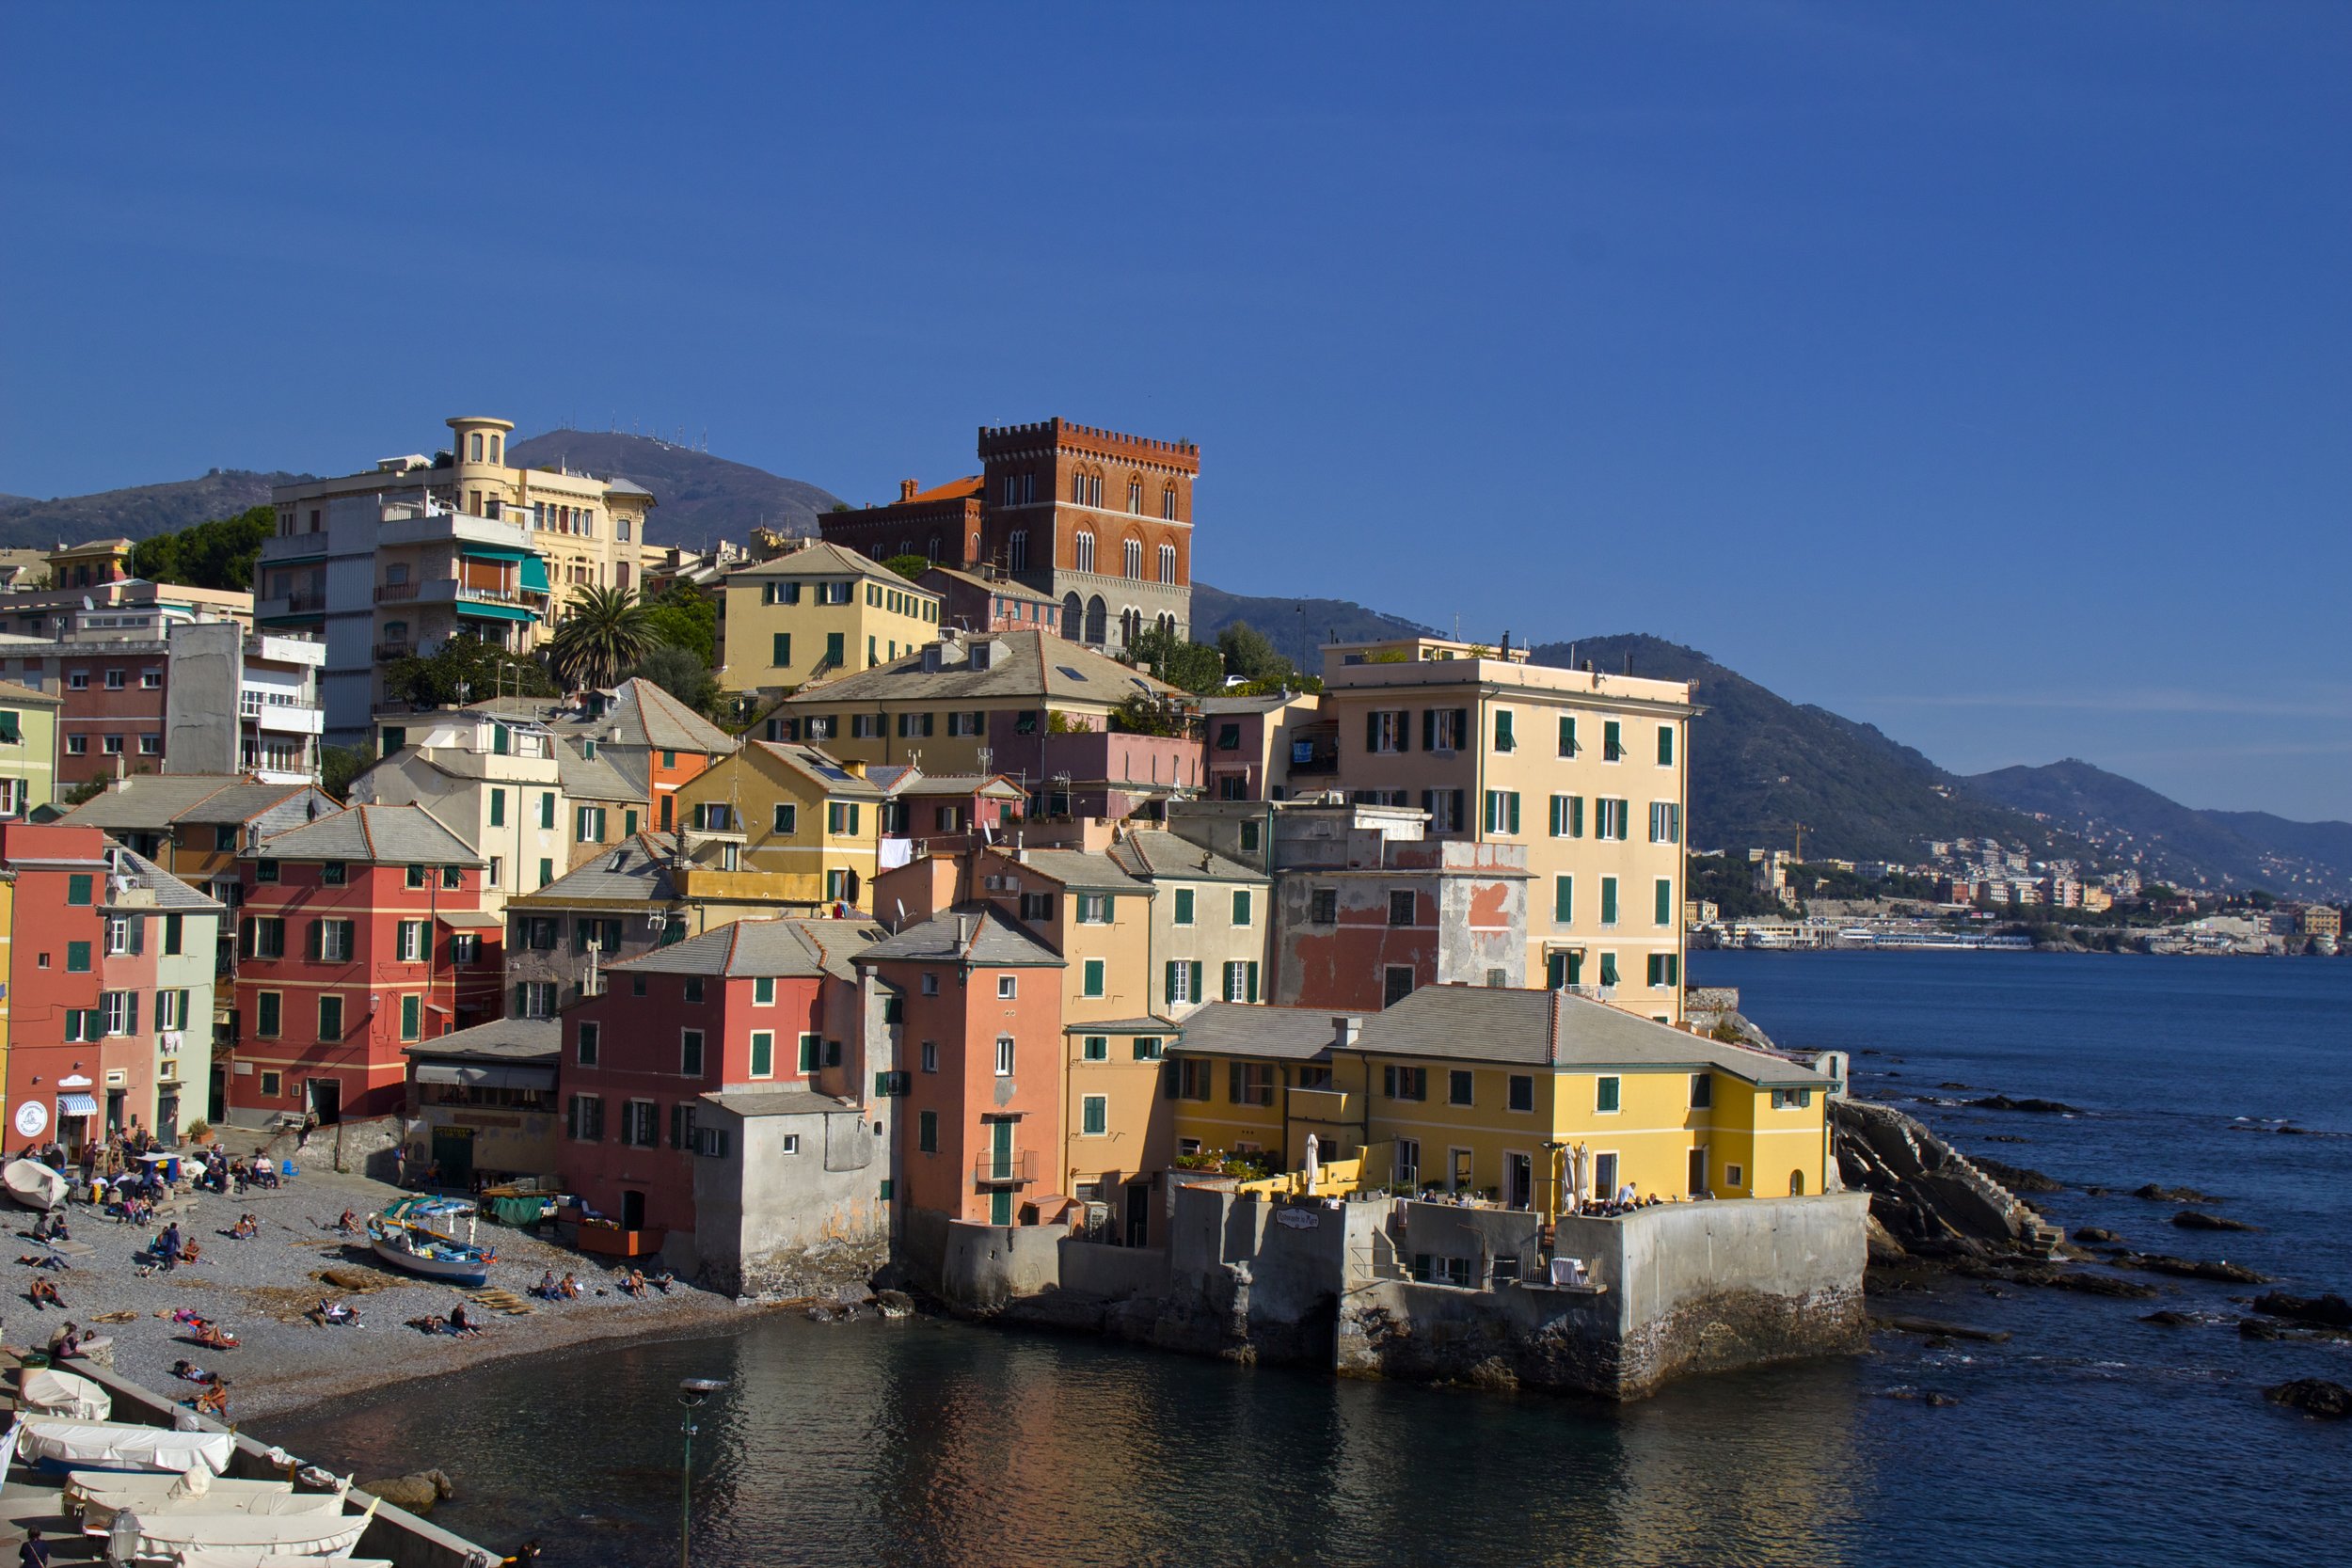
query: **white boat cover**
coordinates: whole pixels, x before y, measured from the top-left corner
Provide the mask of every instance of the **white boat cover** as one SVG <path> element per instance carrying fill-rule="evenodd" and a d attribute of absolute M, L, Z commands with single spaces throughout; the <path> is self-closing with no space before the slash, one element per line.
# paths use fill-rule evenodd
<path fill-rule="evenodd" d="M 227 1432 L 178 1431 L 124 1423 L 80 1422 L 29 1418 L 19 1427 L 17 1447 L 20 1456 L 29 1463 L 53 1462 L 75 1467 L 127 1468 L 180 1475 L 199 1464 L 215 1472 L 226 1468 L 235 1449 L 232 1436 Z"/>
<path fill-rule="evenodd" d="M 88 1525 L 110 1525 L 114 1513 L 126 1508 L 136 1513 L 187 1511 L 199 1507 L 211 1512 L 239 1512 L 247 1500 L 292 1495 L 292 1482 L 280 1480 L 242 1480 L 215 1477 L 209 1470 L 196 1469 L 183 1475 L 136 1475 L 107 1471 L 75 1471 L 69 1473 L 64 1489 L 66 1500 L 80 1505 Z"/>
<path fill-rule="evenodd" d="M 23 1403 L 35 1413 L 81 1420 L 106 1421 L 111 1414 L 111 1397 L 102 1386 L 77 1374 L 53 1369 L 36 1369 L 24 1374 L 20 1387 Z"/>
<path fill-rule="evenodd" d="M 252 1548 L 224 1548 L 212 1550 L 200 1549 L 181 1552 L 172 1559 L 175 1568 L 299 1568 L 305 1563 L 335 1561 L 341 1568 L 394 1568 L 391 1560 L 350 1558 L 332 1559 L 303 1555 L 268 1554 Z"/>
<path fill-rule="evenodd" d="M 69 1183 L 61 1174 L 36 1161 L 17 1159 L 0 1167 L 0 1184 L 20 1203 L 38 1210 L 53 1209 L 65 1200 Z"/>
<path fill-rule="evenodd" d="M 254 1551 L 279 1560 L 308 1557 L 336 1559 L 348 1555 L 371 1523 L 377 1505 L 373 1501 L 364 1514 L 271 1516 L 235 1513 L 166 1514 L 151 1519 L 136 1514 L 139 1530 L 136 1556 L 167 1557 L 193 1550 L 232 1548 Z"/>

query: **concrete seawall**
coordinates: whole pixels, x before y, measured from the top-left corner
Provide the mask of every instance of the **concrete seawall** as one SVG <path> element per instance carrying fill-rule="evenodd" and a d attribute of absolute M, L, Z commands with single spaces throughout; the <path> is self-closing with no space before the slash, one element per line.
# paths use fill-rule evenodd
<path fill-rule="evenodd" d="M 1322 1367 L 1343 1375 L 1549 1388 L 1626 1400 L 1644 1398 L 1677 1376 L 1863 1350 L 1866 1194 L 1658 1206 L 1618 1218 L 1561 1221 L 1552 1252 L 1584 1263 L 1579 1285 L 1550 1285 L 1535 1214 L 1385 1198 L 1331 1205 L 1271 1203 L 1194 1187 L 1178 1192 L 1166 1252 L 1105 1246 L 1049 1229 L 946 1222 L 915 1265 L 916 1277 L 965 1315 L 1112 1337 L 1189 1354 Z"/>

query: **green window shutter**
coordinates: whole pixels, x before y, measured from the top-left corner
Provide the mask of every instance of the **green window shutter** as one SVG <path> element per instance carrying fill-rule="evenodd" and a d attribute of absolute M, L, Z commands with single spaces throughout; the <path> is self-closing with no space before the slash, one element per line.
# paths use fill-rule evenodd
<path fill-rule="evenodd" d="M 1194 890 L 1180 887 L 1175 893 L 1174 925 L 1188 926 L 1194 924 Z"/>
<path fill-rule="evenodd" d="M 404 1039 L 413 1040 L 421 1038 L 422 999 L 416 995 L 405 995 L 402 1000 L 402 1036 Z"/>
<path fill-rule="evenodd" d="M 1576 732 L 1576 720 L 1571 716 L 1562 716 L 1558 721 L 1558 754 L 1563 757 L 1572 757 L 1577 750 Z"/>
<path fill-rule="evenodd" d="M 624 837 L 634 837 L 638 830 L 638 815 L 635 809 L 628 809 L 624 815 Z"/>
<path fill-rule="evenodd" d="M 67 946 L 67 960 L 66 967 L 68 973 L 89 973 L 91 969 L 91 958 L 92 944 L 87 942 L 68 942 Z"/>
<path fill-rule="evenodd" d="M 488 801 L 489 812 L 488 820 L 492 827 L 503 826 L 505 818 L 505 799 L 503 790 L 494 788 L 489 791 Z"/>
<path fill-rule="evenodd" d="M 551 792 L 543 792 L 541 800 L 540 826 L 542 830 L 552 830 L 556 825 L 556 795 Z"/>
<path fill-rule="evenodd" d="M 1495 749 L 1500 752 L 1508 752 L 1515 749 L 1513 715 L 1509 710 L 1498 710 L 1495 715 Z"/>
<path fill-rule="evenodd" d="M 544 887 L 553 880 L 552 859 L 543 857 L 539 862 L 538 886 Z"/>
<path fill-rule="evenodd" d="M 1555 899 L 1554 919 L 1556 923 L 1564 925 L 1571 923 L 1573 918 L 1573 877 L 1565 875 L 1555 877 Z"/>
<path fill-rule="evenodd" d="M 1572 838 L 1583 837 L 1583 797 L 1568 797 L 1567 808 L 1568 817 L 1568 836 Z"/>
<path fill-rule="evenodd" d="M 789 633 L 774 633 L 771 639 L 771 665 L 780 668 L 788 666 L 791 661 L 791 638 Z"/>
<path fill-rule="evenodd" d="M 845 634 L 836 632 L 827 634 L 827 646 L 826 660 L 828 664 L 837 668 L 845 661 Z"/>
<path fill-rule="evenodd" d="M 1253 960 L 1247 964 L 1246 990 L 1246 999 L 1253 1005 L 1260 1001 L 1260 984 L 1261 967 L 1259 962 Z"/>
<path fill-rule="evenodd" d="M 1661 766 L 1672 766 L 1674 762 L 1675 731 L 1671 725 L 1661 725 L 1658 729 L 1658 761 Z"/>
<path fill-rule="evenodd" d="M 1620 1090 L 1621 1081 L 1615 1077 L 1603 1077 L 1597 1080 L 1597 1110 L 1603 1112 L 1617 1112 L 1620 1107 Z"/>
<path fill-rule="evenodd" d="M 511 749 L 511 740 L 509 729 L 505 725 L 494 724 L 493 731 L 493 753 L 501 755 L 510 753 Z"/>
<path fill-rule="evenodd" d="M 1104 996 L 1105 988 L 1105 961 L 1097 958 L 1084 960 L 1083 986 L 1085 997 L 1099 998 Z"/>
<path fill-rule="evenodd" d="M 279 1034 L 281 996 L 276 992 L 264 992 L 260 994 L 257 1006 L 257 1033 L 263 1037 L 274 1037 Z"/>
<path fill-rule="evenodd" d="M 1237 927 L 1246 927 L 1250 924 L 1252 916 L 1251 893 L 1248 890 L 1235 890 L 1232 898 L 1232 923 Z"/>
<path fill-rule="evenodd" d="M 1168 960 L 1166 965 L 1164 987 L 1164 1002 L 1173 1004 L 1178 999 L 1180 960 Z"/>
<path fill-rule="evenodd" d="M 1614 952 L 1604 952 L 1601 957 L 1599 981 L 1601 985 L 1613 987 L 1620 983 L 1620 975 Z"/>
<path fill-rule="evenodd" d="M 1189 964 L 1190 993 L 1195 1003 L 1206 1000 L 1204 989 L 1205 966 L 1202 961 L 1195 960 Z"/>
<path fill-rule="evenodd" d="M 1662 927 L 1672 924 L 1672 881 L 1667 879 L 1658 879 L 1655 885 L 1655 906 L 1654 916 L 1655 924 Z"/>
<path fill-rule="evenodd" d="M 768 1077 L 772 1071 L 773 1047 L 773 1035 L 767 1032 L 755 1032 L 750 1037 L 750 1072 L 755 1077 Z"/>
<path fill-rule="evenodd" d="M 804 1034 L 800 1037 L 799 1051 L 799 1069 L 804 1074 L 816 1071 L 820 1065 L 820 1048 L 818 1037 L 809 1034 Z"/>
<path fill-rule="evenodd" d="M 1380 714 L 1376 711 L 1367 711 L 1366 718 L 1365 743 L 1364 748 L 1367 753 L 1375 752 L 1377 749 L 1378 730 Z"/>
<path fill-rule="evenodd" d="M 1457 748 L 1474 750 L 1474 740 L 1469 725 L 1470 710 L 1467 708 L 1454 709 L 1454 735 Z"/>
<path fill-rule="evenodd" d="M 1520 832 L 1520 797 L 1518 791 L 1507 793 L 1507 833 L 1516 836 Z"/>
<path fill-rule="evenodd" d="M 1089 1135 L 1104 1135 L 1106 1132 L 1107 1117 L 1106 1114 L 1107 1101 L 1105 1097 L 1089 1096 L 1083 1102 L 1083 1132 Z"/>
<path fill-rule="evenodd" d="M 1613 925 L 1617 919 L 1617 907 L 1618 879 L 1605 876 L 1601 880 L 1600 904 L 1600 920 L 1603 925 Z"/>
<path fill-rule="evenodd" d="M 1581 983 L 1581 970 L 1583 956 L 1581 951 L 1572 951 L 1566 955 L 1566 975 L 1568 985 L 1577 985 Z"/>
<path fill-rule="evenodd" d="M 1433 709 L 1424 709 L 1422 713 L 1422 747 L 1423 751 L 1433 751 L 1436 746 L 1436 724 L 1437 711 Z"/>
<path fill-rule="evenodd" d="M 1668 954 L 1663 956 L 1664 982 L 1669 988 L 1679 984 L 1679 954 Z"/>
<path fill-rule="evenodd" d="M 67 903 L 72 906 L 89 906 L 92 902 L 92 877 L 88 874 L 71 874 L 69 878 Z"/>

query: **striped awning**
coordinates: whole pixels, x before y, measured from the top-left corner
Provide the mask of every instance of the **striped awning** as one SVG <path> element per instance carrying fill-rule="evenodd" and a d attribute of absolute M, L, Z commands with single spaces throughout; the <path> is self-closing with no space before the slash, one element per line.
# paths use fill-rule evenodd
<path fill-rule="evenodd" d="M 100 1110 L 94 1096 L 79 1093 L 64 1093 L 57 1097 L 60 1118 L 96 1116 Z"/>

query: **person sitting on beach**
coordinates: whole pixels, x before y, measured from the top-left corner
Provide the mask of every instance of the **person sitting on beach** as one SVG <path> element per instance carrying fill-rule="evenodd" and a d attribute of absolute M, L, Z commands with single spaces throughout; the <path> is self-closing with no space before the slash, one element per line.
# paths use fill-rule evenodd
<path fill-rule="evenodd" d="M 183 1358 L 175 1361 L 170 1370 L 173 1377 L 186 1381 L 201 1383 L 209 1381 L 209 1375 L 201 1369 Z"/>
<path fill-rule="evenodd" d="M 36 1278 L 29 1287 L 27 1295 L 37 1310 L 51 1306 L 65 1310 L 65 1305 L 54 1282 L 43 1278 Z"/>
<path fill-rule="evenodd" d="M 242 1240 L 257 1239 L 259 1231 L 258 1222 L 255 1215 L 248 1212 L 241 1215 L 238 1221 L 224 1234 L 231 1239 Z"/>
<path fill-rule="evenodd" d="M 470 1319 L 462 1302 L 453 1307 L 448 1320 L 448 1329 L 452 1335 L 459 1337 L 477 1337 L 483 1332 L 481 1326 Z"/>
<path fill-rule="evenodd" d="M 342 1213 L 334 1227 L 337 1231 L 347 1234 L 357 1234 L 361 1227 L 355 1212 L 347 1208 Z"/>
<path fill-rule="evenodd" d="M 358 1326 L 358 1315 L 356 1309 L 346 1304 L 327 1298 L 322 1298 L 317 1310 L 322 1323 L 328 1325 L 339 1325 Z"/>
<path fill-rule="evenodd" d="M 50 1338 L 47 1348 L 52 1360 L 70 1358 L 78 1355 L 81 1348 L 82 1337 L 77 1323 L 71 1321 Z"/>
<path fill-rule="evenodd" d="M 232 1333 L 208 1321 L 199 1319 L 190 1337 L 198 1343 L 209 1348 L 223 1351 L 232 1351 L 238 1348 L 238 1340 Z"/>
<path fill-rule="evenodd" d="M 646 1288 L 645 1279 L 642 1272 L 632 1268 L 622 1275 L 618 1283 L 619 1289 L 632 1297 L 642 1297 Z"/>
<path fill-rule="evenodd" d="M 200 1414 L 207 1415 L 225 1420 L 228 1415 L 227 1381 L 213 1373 L 207 1380 L 204 1391 L 189 1402 L 185 1402 Z"/>
<path fill-rule="evenodd" d="M 539 1298 L 552 1300 L 559 1296 L 561 1291 L 550 1269 L 543 1274 L 542 1280 L 531 1289 L 531 1294 Z"/>
<path fill-rule="evenodd" d="M 643 1282 L 666 1295 L 671 1288 L 675 1282 L 675 1275 L 665 1269 L 649 1275 L 642 1275 Z"/>
<path fill-rule="evenodd" d="M 570 1300 L 580 1299 L 581 1293 L 581 1290 L 573 1274 L 567 1271 L 556 1288 L 564 1299 Z"/>

